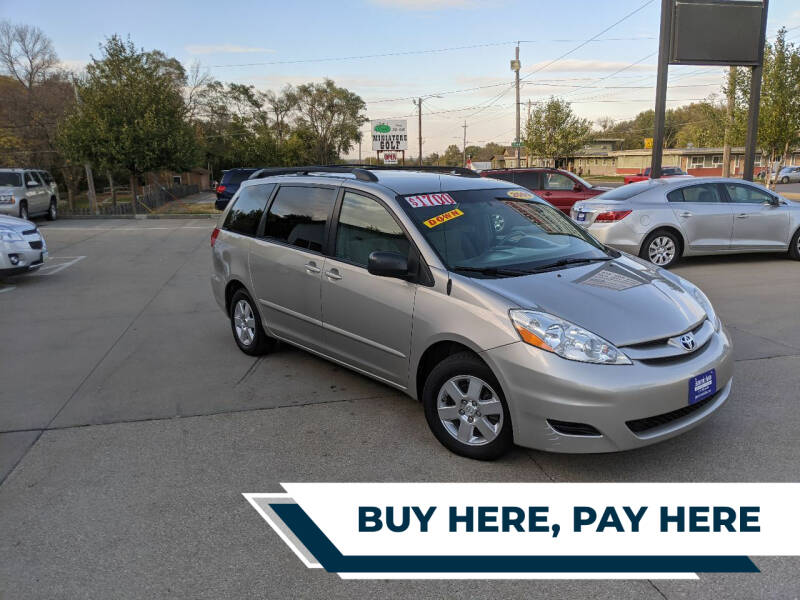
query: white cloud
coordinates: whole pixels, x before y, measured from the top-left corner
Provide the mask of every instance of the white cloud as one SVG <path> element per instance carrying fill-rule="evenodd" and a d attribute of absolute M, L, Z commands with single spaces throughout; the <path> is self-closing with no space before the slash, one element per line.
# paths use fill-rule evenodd
<path fill-rule="evenodd" d="M 222 54 L 220 53 L 233 54 L 260 53 L 274 53 L 276 50 L 265 48 L 244 46 L 228 44 L 222 44 L 220 45 L 189 45 L 185 47 L 186 51 L 193 55 L 212 54 Z"/>
<path fill-rule="evenodd" d="M 60 61 L 60 66 L 65 70 L 73 72 L 78 72 L 83 71 L 86 67 L 89 61 L 78 59 L 64 59 Z"/>
<path fill-rule="evenodd" d="M 410 10 L 435 10 L 451 8 L 472 8 L 478 5 L 476 0 L 370 0 L 371 3 L 390 8 Z"/>

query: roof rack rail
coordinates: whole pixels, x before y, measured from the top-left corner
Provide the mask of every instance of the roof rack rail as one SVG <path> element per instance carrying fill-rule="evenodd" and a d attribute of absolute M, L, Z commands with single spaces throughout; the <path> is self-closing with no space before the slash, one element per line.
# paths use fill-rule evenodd
<path fill-rule="evenodd" d="M 357 164 L 350 164 L 347 166 L 367 170 L 396 170 L 411 171 L 430 172 L 470 177 L 480 177 L 479 173 L 471 169 L 464 167 L 443 166 L 429 165 L 419 166 L 407 165 L 379 165 Z"/>
<path fill-rule="evenodd" d="M 375 182 L 379 180 L 374 174 L 363 168 L 343 165 L 322 165 L 320 166 L 286 167 L 266 168 L 260 169 L 252 174 L 248 179 L 256 179 L 280 175 L 306 175 L 312 173 L 329 173 L 352 174 L 359 180 Z"/>

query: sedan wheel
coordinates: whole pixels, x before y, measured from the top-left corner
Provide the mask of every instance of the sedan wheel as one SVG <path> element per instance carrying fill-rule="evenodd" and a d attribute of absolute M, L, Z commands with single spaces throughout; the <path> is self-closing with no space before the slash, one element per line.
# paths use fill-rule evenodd
<path fill-rule="evenodd" d="M 647 257 L 649 261 L 658 266 L 664 267 L 669 265 L 676 259 L 677 249 L 675 241 L 669 235 L 657 235 L 651 239 L 647 247 Z"/>
<path fill-rule="evenodd" d="M 781 179 L 781 183 L 786 184 L 790 183 L 789 182 L 789 178 L 785 176 Z"/>
<path fill-rule="evenodd" d="M 495 441 L 503 426 L 503 408 L 501 402 L 492 388 L 488 383 L 477 377 L 469 375 L 459 375 L 448 379 L 440 389 L 437 400 L 437 412 L 445 431 L 461 443 L 471 446 L 480 446 Z"/>

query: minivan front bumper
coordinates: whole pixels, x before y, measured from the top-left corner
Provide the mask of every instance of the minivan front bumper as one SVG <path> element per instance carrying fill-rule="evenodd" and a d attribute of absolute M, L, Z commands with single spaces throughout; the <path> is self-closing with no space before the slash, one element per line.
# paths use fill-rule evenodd
<path fill-rule="evenodd" d="M 641 447 L 679 435 L 704 421 L 726 401 L 731 391 L 733 364 L 731 341 L 722 326 L 703 348 L 690 355 L 659 361 L 635 361 L 630 365 L 603 365 L 571 361 L 521 342 L 514 343 L 485 351 L 482 355 L 497 376 L 505 393 L 512 419 L 515 443 L 522 446 L 549 451 L 571 453 L 613 452 Z M 711 398 L 689 405 L 689 380 L 712 369 L 716 372 L 717 391 Z M 592 426 L 597 431 L 592 435 L 562 433 L 554 429 L 553 422 Z"/>

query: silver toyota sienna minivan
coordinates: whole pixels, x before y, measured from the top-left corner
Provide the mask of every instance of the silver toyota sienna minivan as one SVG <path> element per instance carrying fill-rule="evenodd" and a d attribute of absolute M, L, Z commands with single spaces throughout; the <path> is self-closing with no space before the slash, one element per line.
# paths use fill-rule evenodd
<path fill-rule="evenodd" d="M 495 459 L 515 444 L 555 452 L 608 452 L 636 448 L 678 435 L 705 420 L 729 398 L 732 382 L 732 343 L 705 294 L 690 282 L 644 261 L 605 246 L 548 203 L 515 184 L 479 177 L 466 169 L 436 170 L 338 167 L 307 167 L 260 170 L 247 180 L 225 210 L 211 236 L 213 293 L 229 319 L 236 344 L 248 355 L 262 354 L 279 339 L 390 385 L 421 401 L 429 427 L 438 440 L 453 452 L 477 459 Z"/>

